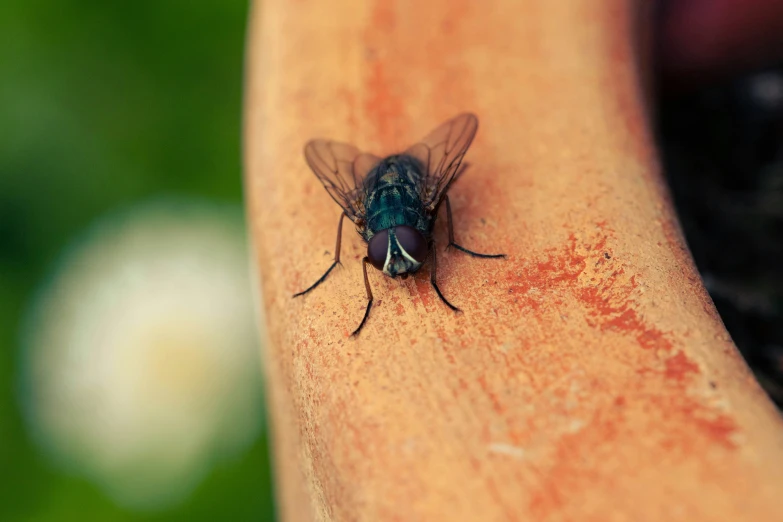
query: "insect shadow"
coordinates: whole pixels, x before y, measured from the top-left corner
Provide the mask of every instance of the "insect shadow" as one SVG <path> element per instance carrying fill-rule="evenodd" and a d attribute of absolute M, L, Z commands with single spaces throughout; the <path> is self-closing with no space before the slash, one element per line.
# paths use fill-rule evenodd
<path fill-rule="evenodd" d="M 418 143 L 402 153 L 381 158 L 361 151 L 352 145 L 319 139 L 309 141 L 304 148 L 305 160 L 331 196 L 344 211 L 339 217 L 334 261 L 322 276 L 309 287 L 292 297 L 302 296 L 319 286 L 340 262 L 343 219 L 347 216 L 356 226 L 357 231 L 368 245 L 367 254 L 362 260 L 364 280 L 368 302 L 361 322 L 351 335 L 356 336 L 366 323 L 373 303 L 373 296 L 367 274 L 367 264 L 371 265 L 390 277 L 403 279 L 419 270 L 427 260 L 431 259 L 430 281 L 438 296 L 453 311 L 460 311 L 444 297 L 436 282 L 437 266 L 433 230 L 441 204 L 445 202 L 448 225 L 448 245 L 477 258 L 504 258 L 506 254 L 482 254 L 467 249 L 455 243 L 451 208 L 447 191 L 464 170 L 460 165 L 477 131 L 478 121 L 474 114 L 463 113 L 442 124 Z"/>

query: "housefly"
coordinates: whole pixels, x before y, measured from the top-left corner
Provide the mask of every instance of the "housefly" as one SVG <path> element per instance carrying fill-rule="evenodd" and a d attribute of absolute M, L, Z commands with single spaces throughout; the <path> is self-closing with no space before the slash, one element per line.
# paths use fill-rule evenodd
<path fill-rule="evenodd" d="M 367 254 L 363 259 L 364 280 L 368 301 L 362 321 L 351 336 L 358 334 L 366 322 L 373 302 L 373 297 L 367 274 L 367 264 L 371 265 L 390 277 L 403 279 L 419 270 L 427 259 L 431 260 L 430 281 L 439 298 L 453 311 L 460 311 L 444 297 L 436 282 L 436 254 L 434 246 L 433 229 L 441 204 L 445 202 L 448 221 L 449 246 L 475 257 L 500 259 L 505 254 L 482 254 L 471 251 L 455 243 L 450 203 L 447 193 L 452 184 L 462 172 L 460 164 L 477 131 L 478 121 L 474 114 L 463 113 L 444 123 L 415 145 L 401 153 L 382 158 L 363 152 L 351 145 L 318 139 L 307 142 L 304 151 L 306 161 L 331 196 L 343 210 L 338 223 L 334 262 L 317 281 L 294 297 L 306 294 L 321 284 L 340 261 L 341 241 L 343 218 L 347 216 L 356 226 L 357 231 L 368 245 Z"/>

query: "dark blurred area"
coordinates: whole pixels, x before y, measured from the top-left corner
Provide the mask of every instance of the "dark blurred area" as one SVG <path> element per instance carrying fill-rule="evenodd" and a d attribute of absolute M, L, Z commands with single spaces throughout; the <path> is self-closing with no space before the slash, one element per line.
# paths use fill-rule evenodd
<path fill-rule="evenodd" d="M 687 241 L 706 286 L 728 330 L 760 382 L 779 407 L 783 407 L 783 64 L 741 75 L 683 95 L 662 98 L 658 107 L 659 137 L 664 168 Z"/>

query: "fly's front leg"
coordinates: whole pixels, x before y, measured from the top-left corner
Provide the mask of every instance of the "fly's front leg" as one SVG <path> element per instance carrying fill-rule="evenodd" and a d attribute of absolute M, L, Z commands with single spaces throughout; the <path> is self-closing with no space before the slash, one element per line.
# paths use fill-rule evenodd
<path fill-rule="evenodd" d="M 456 244 L 454 237 L 452 214 L 450 203 L 448 196 L 444 196 L 446 205 L 448 226 L 449 242 L 447 247 L 453 247 L 474 257 L 487 258 L 506 258 L 505 254 L 485 254 L 474 252 Z"/>
<path fill-rule="evenodd" d="M 368 301 L 366 308 L 365 313 L 362 320 L 360 324 L 357 328 L 350 336 L 356 336 L 362 328 L 366 322 L 373 302 L 373 295 L 371 290 L 367 273 L 367 265 L 369 262 L 369 258 L 365 256 L 363 259 L 363 268 L 364 280 Z"/>
<path fill-rule="evenodd" d="M 305 290 L 293 295 L 294 298 L 305 294 L 314 289 L 324 281 L 332 270 L 340 263 L 341 239 L 343 218 L 347 215 L 343 212 L 339 218 L 335 251 L 336 252 L 334 262 L 318 280 Z"/>
<path fill-rule="evenodd" d="M 430 242 L 429 247 L 429 255 L 431 256 L 432 262 L 430 272 L 430 276 L 431 283 L 437 294 L 442 301 L 451 309 L 456 312 L 460 312 L 460 309 L 451 304 L 443 295 L 440 290 L 437 284 L 436 280 L 437 262 L 436 253 L 435 249 L 434 242 Z"/>

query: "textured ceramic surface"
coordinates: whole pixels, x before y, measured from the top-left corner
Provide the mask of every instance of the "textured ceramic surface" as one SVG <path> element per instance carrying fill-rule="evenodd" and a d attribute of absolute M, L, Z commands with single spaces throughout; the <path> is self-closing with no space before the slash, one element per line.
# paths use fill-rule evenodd
<path fill-rule="evenodd" d="M 640 83 L 634 2 L 620 0 L 543 3 L 531 1 L 375 1 L 299 2 L 267 0 L 254 9 L 249 43 L 245 140 L 247 202 L 269 339 L 266 358 L 275 435 L 280 507 L 284 520 L 492 521 L 497 520 L 772 520 L 780 515 L 778 497 L 783 485 L 783 423 L 738 354 L 703 287 L 683 241 L 659 172 Z M 400 151 L 441 122 L 463 110 L 479 115 L 479 132 L 465 159 L 471 166 L 450 192 L 458 243 L 478 251 L 508 253 L 508 260 L 476 260 L 456 251 L 445 251 L 445 219 L 438 220 L 438 279 L 445 296 L 465 312 L 457 316 L 440 302 L 430 285 L 427 267 L 404 282 L 369 273 L 376 303 L 359 338 L 349 338 L 366 306 L 360 261 L 367 247 L 345 224 L 341 267 L 313 292 L 295 300 L 290 296 L 313 282 L 331 263 L 339 209 L 306 166 L 301 150 L 308 138 L 323 137 L 348 142 L 379 156 Z"/>

